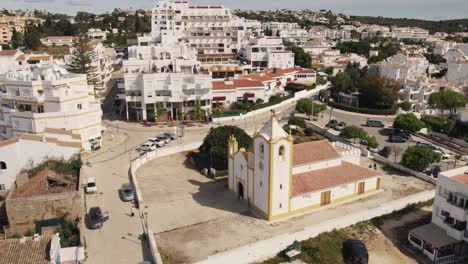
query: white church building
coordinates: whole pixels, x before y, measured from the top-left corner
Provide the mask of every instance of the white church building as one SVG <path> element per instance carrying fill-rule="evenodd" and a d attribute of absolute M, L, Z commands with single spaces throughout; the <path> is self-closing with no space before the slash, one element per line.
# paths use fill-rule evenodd
<path fill-rule="evenodd" d="M 294 145 L 292 135 L 285 132 L 280 126 L 274 116 L 260 131 L 255 133 L 249 150 L 239 149 L 237 141 L 233 135 L 229 140 L 228 157 L 229 174 L 228 181 L 229 189 L 237 194 L 239 198 L 247 202 L 254 212 L 260 215 L 269 221 L 304 213 L 310 210 L 352 199 L 360 195 L 375 193 L 381 189 L 381 179 L 380 172 L 360 166 L 360 150 L 342 143 L 337 142 L 331 143 L 326 140 L 317 141 Z"/>

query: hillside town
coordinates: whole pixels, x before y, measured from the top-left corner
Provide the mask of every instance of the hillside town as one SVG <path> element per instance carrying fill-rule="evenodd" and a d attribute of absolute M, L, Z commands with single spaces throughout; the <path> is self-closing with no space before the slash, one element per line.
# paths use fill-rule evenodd
<path fill-rule="evenodd" d="M 233 9 L 218 3 L 203 6 L 188 0 L 157 0 L 143 9 L 116 8 L 106 13 L 79 12 L 71 15 L 35 9 L 15 10 L 6 4 L 0 15 L 0 264 L 45 263 L 169 263 L 298 263 L 405 263 L 468 264 L 468 19 L 434 21 L 366 16 L 300 8 L 265 10 Z"/>

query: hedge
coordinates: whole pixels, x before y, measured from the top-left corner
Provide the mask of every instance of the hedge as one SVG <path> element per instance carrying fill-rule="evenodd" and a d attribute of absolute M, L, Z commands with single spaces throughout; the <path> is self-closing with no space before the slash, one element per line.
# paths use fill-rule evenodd
<path fill-rule="evenodd" d="M 394 115 L 397 113 L 397 109 L 391 108 L 393 109 L 378 109 L 358 108 L 354 107 L 337 103 L 335 102 L 329 102 L 328 105 L 335 108 L 351 112 L 362 113 L 362 114 L 381 115 Z"/>
<path fill-rule="evenodd" d="M 265 103 L 259 104 L 254 105 L 249 111 L 253 111 L 271 106 L 278 104 L 286 100 L 290 99 L 294 97 L 294 95 L 287 95 L 289 96 L 277 97 L 271 97 L 269 102 Z"/>

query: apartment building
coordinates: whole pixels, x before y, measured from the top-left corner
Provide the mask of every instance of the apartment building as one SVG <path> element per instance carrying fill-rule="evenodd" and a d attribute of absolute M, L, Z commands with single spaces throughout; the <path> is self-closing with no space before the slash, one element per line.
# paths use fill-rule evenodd
<path fill-rule="evenodd" d="M 393 39 L 399 41 L 404 40 L 421 41 L 425 41 L 429 36 L 429 31 L 421 28 L 409 27 L 393 27 L 391 31 Z"/>
<path fill-rule="evenodd" d="M 191 6 L 188 1 L 160 0 L 157 5 L 153 10 L 152 21 L 152 36 L 155 42 L 170 43 L 184 42 L 188 44 L 197 51 L 198 58 L 208 63 L 213 63 L 229 61 L 234 60 L 241 43 L 245 36 L 245 20 L 237 17 L 231 14 L 230 10 L 221 6 Z"/>
<path fill-rule="evenodd" d="M 408 235 L 408 240 L 410 244 L 418 249 L 434 263 L 442 264 L 457 263 L 467 263 L 468 259 L 468 231 L 467 227 L 468 215 L 468 166 L 463 167 L 443 172 L 439 174 L 438 178 L 431 223 L 411 230 Z"/>
<path fill-rule="evenodd" d="M 63 68 L 55 64 L 50 65 L 34 66 L 21 70 L 11 71 L 5 74 L 2 91 L 0 95 L 0 136 L 7 139 L 20 136 L 25 133 L 38 134 L 43 134 L 49 129 L 63 129 L 79 135 L 83 150 L 92 150 L 100 148 L 102 127 L 101 123 L 102 113 L 100 104 L 96 101 L 91 87 L 87 85 L 87 80 L 85 75 L 69 73 Z"/>
<path fill-rule="evenodd" d="M 161 72 L 159 73 L 128 73 L 124 74 L 125 90 L 126 114 L 127 120 L 132 120 L 152 122 L 193 119 L 198 107 L 204 117 L 210 116 L 211 102 L 212 79 L 210 75 L 186 73 L 180 72 Z M 163 109 L 162 112 L 157 112 Z"/>
<path fill-rule="evenodd" d="M 33 15 L 27 14 L 19 14 L 11 16 L 4 15 L 0 16 L 0 44 L 7 44 L 10 42 L 14 29 L 18 32 L 23 32 L 25 27 L 27 23 L 32 23 L 36 24 L 42 21 L 42 19 L 37 18 Z"/>
<path fill-rule="evenodd" d="M 431 94 L 435 92 L 439 92 L 441 90 L 458 90 L 458 85 L 455 84 L 443 79 L 434 79 L 424 78 L 426 79 L 412 80 L 408 80 L 402 84 L 403 86 L 400 92 L 400 101 L 407 101 L 411 103 L 413 111 L 424 111 L 429 109 L 429 105 L 428 102 Z"/>
<path fill-rule="evenodd" d="M 46 36 L 48 37 L 42 38 L 40 39 L 43 45 L 50 46 L 65 46 L 63 45 L 71 46 L 73 43 L 74 37 L 72 36 Z"/>
<path fill-rule="evenodd" d="M 10 70 L 17 69 L 23 67 L 23 68 L 29 65 L 40 64 L 45 64 L 53 62 L 53 56 L 49 55 L 45 53 L 41 54 L 32 54 L 34 53 L 26 54 L 18 50 L 6 50 L 2 51 L 0 47 L 0 74 L 3 74 Z"/>
<path fill-rule="evenodd" d="M 427 77 L 427 72 L 432 72 L 433 66 L 429 64 L 429 63 L 423 54 L 397 54 L 383 61 L 376 64 L 379 69 L 380 75 L 387 77 L 387 78 L 399 81 L 403 81 L 408 79 L 415 80 Z"/>
<path fill-rule="evenodd" d="M 245 66 L 249 67 L 251 71 L 256 71 L 270 68 L 277 68 L 281 69 L 292 68 L 294 67 L 294 52 L 286 51 L 281 38 L 271 37 L 259 37 L 251 40 L 246 44 L 242 48 L 239 53 L 242 59 Z"/>

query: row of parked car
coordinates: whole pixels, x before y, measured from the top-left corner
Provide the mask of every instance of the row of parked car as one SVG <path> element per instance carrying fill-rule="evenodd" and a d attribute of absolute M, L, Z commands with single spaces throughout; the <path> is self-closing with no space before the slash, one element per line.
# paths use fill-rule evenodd
<path fill-rule="evenodd" d="M 148 152 L 153 151 L 157 148 L 159 148 L 163 147 L 168 144 L 173 140 L 177 139 L 177 135 L 173 132 L 168 132 L 159 135 L 155 137 L 149 138 L 146 142 L 142 144 L 138 150 L 141 151 Z"/>

